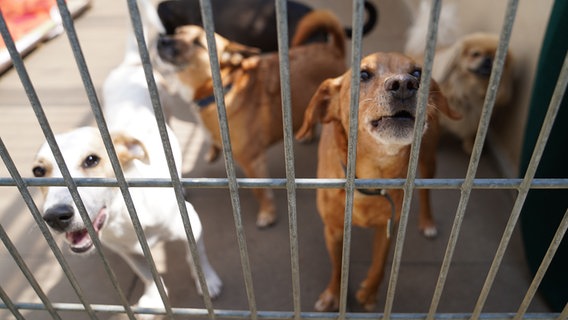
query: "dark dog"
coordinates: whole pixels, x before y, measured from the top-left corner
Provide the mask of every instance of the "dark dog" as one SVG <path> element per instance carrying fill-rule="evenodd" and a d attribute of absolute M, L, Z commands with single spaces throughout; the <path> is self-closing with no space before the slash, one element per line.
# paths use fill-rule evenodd
<path fill-rule="evenodd" d="M 274 0 L 241 0 L 237 1 L 219 0 L 211 0 L 216 33 L 230 40 L 244 45 L 258 48 L 265 53 L 278 50 L 277 39 L 277 27 Z M 161 2 L 158 6 L 158 13 L 165 27 L 167 34 L 173 34 L 176 28 L 183 25 L 194 25 L 203 26 L 198 0 L 168 0 Z M 294 1 L 287 1 L 288 25 L 288 35 L 294 35 L 297 24 L 312 8 Z M 362 32 L 366 34 L 374 28 L 378 19 L 378 11 L 371 2 L 365 0 L 366 20 Z M 325 32 L 313 36 L 312 41 L 323 41 L 325 37 Z M 351 29 L 345 28 L 346 35 L 351 36 Z"/>

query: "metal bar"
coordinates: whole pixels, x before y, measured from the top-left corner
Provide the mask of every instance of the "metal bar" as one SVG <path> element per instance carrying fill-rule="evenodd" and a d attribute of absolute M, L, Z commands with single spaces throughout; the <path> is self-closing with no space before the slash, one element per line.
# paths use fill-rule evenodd
<path fill-rule="evenodd" d="M 561 243 L 568 228 L 568 210 L 566 210 L 563 218 L 559 225 L 559 226 L 543 259 L 525 296 L 514 319 L 517 320 L 521 320 L 524 316 L 529 307 L 544 276 L 557 250 Z"/>
<path fill-rule="evenodd" d="M 518 1 L 512 0 L 509 3 L 501 33 L 500 39 L 492 71 L 490 76 L 488 88 L 476 137 L 465 180 L 461 188 L 462 189 L 460 199 L 454 220 L 451 232 L 439 276 L 433 296 L 429 312 L 429 318 L 431 319 L 437 310 L 445 284 L 459 235 L 475 177 L 480 160 L 483 146 L 488 129 L 497 94 L 497 90 L 504 67 L 507 52 Z"/>
<path fill-rule="evenodd" d="M 191 254 L 195 270 L 202 290 L 204 303 L 209 313 L 210 318 L 214 319 L 213 307 L 210 295 L 201 264 L 199 256 L 196 242 L 190 221 L 186 205 L 183 188 L 180 181 L 180 176 L 175 162 L 163 111 L 161 106 L 158 89 L 153 75 L 153 71 L 147 45 L 145 42 L 143 26 L 140 15 L 140 12 L 136 0 L 127 1 L 133 29 L 135 34 L 142 63 L 145 74 L 155 116 L 171 178 L 177 202 L 188 241 L 190 254 Z"/>
<path fill-rule="evenodd" d="M 215 314 L 220 319 L 246 319 L 250 318 L 250 312 L 239 310 L 224 310 L 216 309 Z M 258 311 L 258 319 L 267 319 L 284 320 L 293 318 L 293 312 L 277 311 Z M 206 316 L 208 311 L 204 309 L 180 308 L 173 308 L 174 314 L 185 316 L 191 318 L 198 318 Z M 327 313 L 305 312 L 300 314 L 302 319 L 319 320 L 337 320 L 337 313 Z M 525 315 L 524 320 L 562 320 L 562 314 L 548 313 L 531 313 Z M 346 313 L 346 319 L 363 320 L 384 319 L 384 315 L 380 313 Z M 102 305 L 92 304 L 95 311 L 102 313 L 121 313 L 125 311 L 121 306 L 113 305 Z M 469 320 L 471 314 L 461 313 L 445 313 L 436 315 L 435 319 L 446 320 Z M 427 314 L 417 313 L 398 313 L 392 315 L 392 319 L 397 320 L 420 320 L 425 318 Z M 489 313 L 483 315 L 482 319 L 487 320 L 513 320 L 515 313 Z M 64 303 L 55 303 L 54 305 L 57 311 L 83 311 L 80 304 Z M 22 310 L 43 310 L 43 305 L 35 303 L 20 303 L 14 304 L 15 308 Z M 157 315 L 164 314 L 157 309 L 134 307 L 135 312 L 139 314 L 150 314 Z M 7 308 L 6 304 L 0 303 L 0 309 Z"/>
<path fill-rule="evenodd" d="M 295 172 L 294 161 L 292 110 L 291 105 L 290 72 L 288 38 L 287 1 L 281 0 L 275 0 L 276 16 L 277 20 L 279 65 L 283 119 L 283 128 L 286 175 L 286 186 L 288 202 L 289 230 L 292 279 L 292 290 L 294 313 L 294 319 L 300 319 L 301 306 L 300 293 L 300 274 L 298 242 L 296 194 Z"/>
<path fill-rule="evenodd" d="M 0 137 L 0 154 L 6 167 L 11 175 L 16 180 L 18 189 L 24 201 L 28 207 L 36 223 L 43 235 L 66 276 L 79 299 L 89 314 L 93 318 L 94 315 L 75 277 L 48 228 L 42 219 L 41 214 L 36 205 L 25 183 L 21 177 L 11 157 L 10 157 L 2 139 Z"/>
<path fill-rule="evenodd" d="M 9 237 L 2 225 L 0 225 L 0 238 L 4 244 L 6 248 L 28 281 L 29 283 L 36 293 L 53 319 L 61 319 L 48 298 L 33 275 L 32 271 L 29 268 L 19 253 L 16 247 L 12 242 Z"/>
<path fill-rule="evenodd" d="M 0 28 L 2 36 L 12 60 L 13 65 L 17 72 L 36 116 L 43 132 L 55 157 L 57 164 L 65 179 L 72 197 L 79 210 L 81 217 L 85 223 L 88 232 L 92 239 L 98 254 L 102 256 L 100 242 L 89 218 L 80 197 L 62 157 L 61 153 L 57 145 L 53 134 L 34 88 L 20 56 L 10 35 L 5 21 L 3 15 L 0 15 Z M 96 319 L 96 316 L 86 302 L 81 291 L 75 281 L 74 289 L 81 302 L 84 303 L 86 309 L 92 319 Z M 11 173 L 13 177 L 19 176 L 17 169 Z M 74 277 L 69 277 L 70 282 L 73 283 Z M 23 195 L 25 187 L 20 189 Z M 69 276 L 70 272 L 65 274 Z"/>
<path fill-rule="evenodd" d="M 167 298 L 167 295 L 156 267 L 148 244 L 139 220 L 120 165 L 115 151 L 112 142 L 94 86 L 74 27 L 73 20 L 66 4 L 65 0 L 57 0 L 58 9 L 59 9 L 64 27 L 81 76 L 91 107 L 94 116 L 106 150 L 108 154 L 114 173 L 119 183 L 119 188 L 123 197 L 144 255 L 148 263 L 155 283 L 163 303 L 168 314 L 171 314 L 171 307 Z M 129 319 L 135 319 L 128 302 L 118 285 L 117 279 L 101 251 L 100 256 L 110 277 L 115 288 L 119 294 L 121 300 L 128 312 Z M 87 215 L 83 220 L 88 220 L 87 225 L 90 236 L 96 238 L 95 244 L 99 244 L 97 248 L 101 245 L 96 232 L 91 233 L 92 225 Z M 68 181 L 74 185 L 69 174 L 63 174 L 64 178 L 69 177 Z"/>
<path fill-rule="evenodd" d="M 211 2 L 208 0 L 200 0 L 201 14 L 204 28 L 206 32 L 206 37 L 214 87 L 214 94 L 217 107 L 224 159 L 226 169 L 235 225 L 245 285 L 250 312 L 250 319 L 257 320 L 257 309 L 250 264 L 244 229 L 242 223 L 240 200 L 238 193 L 238 185 L 230 138 L 221 76 L 220 75 L 220 67 L 217 55 L 217 48 L 214 33 L 214 26 Z"/>
<path fill-rule="evenodd" d="M 520 188 L 523 179 L 505 179 L 481 178 L 472 180 L 471 189 L 506 190 Z M 449 190 L 460 189 L 464 184 L 465 179 L 422 179 L 416 178 L 415 183 L 415 189 L 432 189 Z M 346 179 L 332 179 L 298 178 L 295 181 L 295 187 L 301 189 L 334 188 L 344 188 Z M 277 189 L 285 189 L 287 185 L 287 179 L 243 178 L 237 178 L 238 187 L 243 189 L 263 187 Z M 184 188 L 227 188 L 229 183 L 227 178 L 181 178 L 180 182 Z M 387 189 L 402 188 L 406 180 L 402 179 L 355 179 L 354 183 L 356 188 L 383 188 Z M 568 178 L 534 178 L 529 185 L 531 189 L 568 189 Z M 131 178 L 126 180 L 130 188 L 143 187 L 171 187 L 172 183 L 170 179 Z M 113 178 L 76 178 L 75 183 L 80 187 L 118 187 L 118 181 Z M 65 186 L 65 180 L 61 178 L 22 178 L 27 186 Z M 0 181 L 0 187 L 16 186 L 16 182 L 13 178 L 3 177 Z"/>
<path fill-rule="evenodd" d="M 477 319 L 480 315 L 501 263 L 503 257 L 519 217 L 525 200 L 528 194 L 531 180 L 533 179 L 543 154 L 557 114 L 568 85 L 568 55 L 566 55 L 562 67 L 561 72 L 559 76 L 540 132 L 522 183 L 511 213 L 510 217 L 491 266 L 473 313 L 472 319 Z"/>
<path fill-rule="evenodd" d="M 4 291 L 2 287 L 0 285 L 0 298 L 4 303 L 4 308 L 10 310 L 10 311 L 15 318 L 19 320 L 25 320 L 24 316 L 18 311 L 19 307 L 15 304 L 12 301 L 5 291 Z M 45 309 L 45 306 L 41 305 L 43 310 L 44 307 Z"/>
<path fill-rule="evenodd" d="M 429 92 L 437 35 L 438 24 L 441 8 L 441 0 L 436 0 L 432 2 L 427 35 L 428 39 L 426 47 L 422 74 L 418 96 L 413 142 L 411 146 L 411 150 L 406 182 L 404 186 L 404 194 L 395 247 L 385 306 L 385 318 L 389 319 L 391 316 L 400 267 L 411 202 L 414 188 L 419 154 L 422 138 L 422 132 L 424 132 L 425 118 Z"/>
<path fill-rule="evenodd" d="M 364 5 L 364 1 L 360 0 L 353 0 L 352 26 L 353 30 L 352 39 L 351 78 L 349 125 L 347 155 L 347 164 L 345 190 L 346 194 L 344 220 L 341 274 L 339 302 L 339 319 L 345 319 L 346 315 L 349 272 L 350 251 L 352 224 L 352 218 L 355 186 L 354 182 L 356 174 L 356 162 L 358 123 L 360 75 L 362 31 L 362 24 L 358 21 L 363 21 Z"/>

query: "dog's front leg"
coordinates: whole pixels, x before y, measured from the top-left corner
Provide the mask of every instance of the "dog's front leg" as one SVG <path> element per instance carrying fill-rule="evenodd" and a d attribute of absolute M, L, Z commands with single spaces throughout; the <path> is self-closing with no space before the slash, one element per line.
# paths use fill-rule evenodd
<path fill-rule="evenodd" d="M 277 218 L 276 212 L 276 208 L 274 204 L 274 194 L 272 190 L 267 188 L 261 189 L 253 189 L 253 192 L 259 203 L 259 210 L 256 223 L 259 228 L 267 227 L 275 223 Z M 252 178 L 264 178 L 269 177 L 265 154 L 261 154 L 251 161 L 240 161 L 241 166 L 247 177 Z"/>
<path fill-rule="evenodd" d="M 331 260 L 332 270 L 330 281 L 326 289 L 323 291 L 315 305 L 316 311 L 325 312 L 336 311 L 339 307 L 339 296 L 341 276 L 342 253 L 343 237 L 343 229 L 332 227 L 326 225 L 324 232 L 327 250 Z"/>
<path fill-rule="evenodd" d="M 372 263 L 369 269 L 366 279 L 361 284 L 356 296 L 359 303 L 368 311 L 374 310 L 376 304 L 378 288 L 384 275 L 384 268 L 390 245 L 390 241 L 387 235 L 387 225 L 383 226 L 379 226 L 375 231 L 373 247 Z"/>
<path fill-rule="evenodd" d="M 153 279 L 152 274 L 145 258 L 143 255 L 125 253 L 123 252 L 118 252 L 120 254 L 144 283 L 144 292 L 137 304 L 139 307 L 150 308 L 165 308 L 161 298 L 156 284 Z"/>

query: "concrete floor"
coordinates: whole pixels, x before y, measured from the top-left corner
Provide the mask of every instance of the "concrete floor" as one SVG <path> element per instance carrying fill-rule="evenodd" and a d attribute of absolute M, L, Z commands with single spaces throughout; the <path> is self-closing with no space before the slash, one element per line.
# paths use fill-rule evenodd
<path fill-rule="evenodd" d="M 500 190 L 474 190 L 471 196 L 453 262 L 438 312 L 449 313 L 468 313 L 472 311 L 492 261 L 513 203 L 511 192 Z M 258 230 L 254 225 L 256 205 L 250 190 L 241 190 L 240 197 L 258 311 L 293 311 L 286 195 L 284 190 L 276 190 L 276 201 L 280 214 L 279 224 L 267 230 Z M 428 311 L 460 194 L 458 190 L 434 190 L 433 205 L 440 232 L 435 240 L 426 240 L 417 233 L 416 206 L 412 209 L 393 312 L 400 313 L 424 313 Z M 27 69 L 54 131 L 60 132 L 80 126 L 94 124 L 89 105 L 66 36 L 61 36 L 42 45 L 25 59 Z M 209 258 L 224 282 L 224 292 L 214 303 L 216 309 L 248 310 L 228 191 L 221 189 L 190 189 L 187 194 L 202 219 Z M 0 222 L 52 302 L 74 302 L 78 301 L 15 187 L 1 187 L 0 192 Z M 76 20 L 76 27 L 94 84 L 99 90 L 106 74 L 122 60 L 126 22 L 126 4 L 109 0 L 96 0 L 90 10 Z M 15 70 L 10 70 L 0 77 L 0 135 L 23 176 L 30 177 L 32 157 L 44 139 Z M 315 190 L 297 190 L 298 207 L 302 311 L 313 311 L 313 304 L 327 283 L 330 267 L 323 240 L 322 225 L 315 209 Z M 515 232 L 483 312 L 516 312 L 531 280 L 525 261 L 519 234 Z M 155 256 L 169 292 L 173 306 L 203 308 L 203 302 L 197 295 L 182 254 L 184 247 L 178 244 L 157 248 Z M 184 177 L 226 177 L 223 161 L 210 165 L 202 161 L 207 145 L 206 135 L 190 116 L 188 122 L 174 119 L 173 126 L 183 144 L 185 152 Z M 91 303 L 114 304 L 119 303 L 96 255 L 76 256 L 64 250 L 66 258 Z M 40 302 L 5 248 L 0 246 L 0 285 L 15 303 Z M 350 274 L 349 311 L 362 312 L 353 299 L 358 284 L 363 278 L 370 261 L 370 232 L 356 228 L 353 234 Z M 461 152 L 458 142 L 448 139 L 440 146 L 438 177 L 457 178 L 464 177 L 469 158 Z M 134 303 L 141 293 L 141 284 L 122 260 L 106 249 L 121 286 Z M 315 177 L 316 144 L 295 146 L 297 177 Z M 272 177 L 285 178 L 282 144 L 270 150 L 270 169 Z M 502 177 L 492 159 L 486 153 L 480 164 L 478 177 Z M 529 312 L 548 312 L 545 304 L 537 295 L 530 308 Z M 49 319 L 49 314 L 41 311 L 22 311 L 28 319 Z M 383 311 L 387 284 L 386 279 L 381 286 L 377 312 Z M 82 319 L 88 317 L 76 313 L 62 312 L 64 319 Z M 391 48 L 384 49 L 385 42 L 380 42 L 384 50 L 400 50 L 400 38 L 393 39 Z M 366 52 L 372 50 L 379 41 L 367 40 Z M 0 310 L 0 319 L 12 318 L 6 310 Z M 0 177 L 8 177 L 7 169 L 0 165 Z M 36 199 L 40 204 L 39 190 L 31 188 Z M 101 314 L 101 319 L 108 319 L 110 314 Z M 383 6 L 398 6 L 390 1 Z M 390 275 L 390 257 L 386 275 Z"/>

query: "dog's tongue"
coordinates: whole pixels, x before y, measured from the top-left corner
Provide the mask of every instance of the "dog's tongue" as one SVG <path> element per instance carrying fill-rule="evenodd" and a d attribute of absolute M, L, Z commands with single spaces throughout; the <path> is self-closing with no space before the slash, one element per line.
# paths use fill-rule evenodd
<path fill-rule="evenodd" d="M 93 245 L 92 239 L 88 233 L 87 229 L 83 229 L 78 231 L 70 232 L 66 233 L 66 238 L 70 245 L 70 247 L 73 252 L 80 253 L 88 251 Z M 106 219 L 106 208 L 102 208 L 93 222 L 93 228 L 97 233 L 102 227 Z"/>

